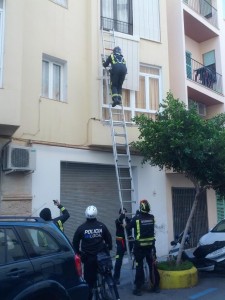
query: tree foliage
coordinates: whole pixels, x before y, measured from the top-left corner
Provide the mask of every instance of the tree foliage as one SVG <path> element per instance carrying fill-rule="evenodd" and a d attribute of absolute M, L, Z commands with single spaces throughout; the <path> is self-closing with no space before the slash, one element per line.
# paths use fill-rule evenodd
<path fill-rule="evenodd" d="M 212 188 L 221 194 L 225 196 L 225 114 L 220 114 L 210 119 L 206 120 L 199 115 L 194 105 L 189 110 L 184 103 L 173 97 L 172 93 L 168 93 L 166 98 L 160 106 L 160 108 L 156 116 L 156 120 L 150 119 L 144 115 L 137 116 L 133 119 L 138 126 L 140 133 L 138 141 L 131 143 L 131 146 L 140 152 L 143 157 L 143 163 L 147 162 L 153 166 L 157 166 L 161 169 L 165 168 L 174 170 L 176 172 L 185 174 L 194 184 L 202 188 Z"/>
<path fill-rule="evenodd" d="M 131 146 L 143 156 L 143 164 L 148 163 L 152 166 L 158 166 L 161 170 L 165 168 L 185 175 L 194 185 L 196 193 L 193 205 L 184 231 L 184 235 L 182 240 L 177 262 L 179 263 L 184 244 L 185 237 L 187 233 L 200 195 L 207 189 L 213 188 L 220 196 L 225 196 L 225 114 L 220 114 L 210 119 L 203 119 L 198 113 L 194 105 L 188 110 L 184 102 L 174 98 L 173 94 L 169 92 L 166 98 L 160 106 L 159 111 L 157 112 L 155 120 L 151 119 L 144 115 L 137 116 L 132 120 L 137 124 L 140 133 L 138 141 L 131 143 Z"/>

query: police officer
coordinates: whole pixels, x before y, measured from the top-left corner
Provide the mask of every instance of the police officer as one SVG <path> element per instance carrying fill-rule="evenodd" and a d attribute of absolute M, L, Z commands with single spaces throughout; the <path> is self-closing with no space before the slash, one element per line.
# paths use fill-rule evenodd
<path fill-rule="evenodd" d="M 103 65 L 105 68 L 109 66 L 109 64 L 111 65 L 110 74 L 110 78 L 111 90 L 112 98 L 113 104 L 112 102 L 112 107 L 114 107 L 117 105 L 121 105 L 122 97 L 122 86 L 126 76 L 127 72 L 126 62 L 122 54 L 121 48 L 117 46 L 113 49 L 113 53 L 105 60 L 107 61 L 103 61 Z"/>
<path fill-rule="evenodd" d="M 159 285 L 160 277 L 157 268 L 155 264 L 155 229 L 154 231 L 155 220 L 153 215 L 149 213 L 150 211 L 150 205 L 148 201 L 144 199 L 140 201 L 140 209 L 138 213 L 132 218 L 131 222 L 126 225 L 126 228 L 129 229 L 134 228 L 135 241 L 134 244 L 134 254 L 136 262 L 136 268 L 135 283 L 136 287 L 133 292 L 134 295 L 141 296 L 142 294 L 141 288 L 143 284 L 143 261 L 145 257 L 149 268 L 151 285 L 152 285 L 151 292 L 159 292 Z"/>
<path fill-rule="evenodd" d="M 68 211 L 65 207 L 60 204 L 58 200 L 53 200 L 54 204 L 55 205 L 59 208 L 62 214 L 60 216 L 53 219 L 52 220 L 51 210 L 48 208 L 46 208 L 42 209 L 39 215 L 40 217 L 46 221 L 53 221 L 58 228 L 63 232 L 64 230 L 63 223 L 65 223 L 70 216 L 69 212 Z"/>
<path fill-rule="evenodd" d="M 123 208 L 123 212 L 120 208 L 119 213 L 119 219 L 118 217 L 115 221 L 116 227 L 116 244 L 117 248 L 115 265 L 114 270 L 114 279 L 116 284 L 119 285 L 120 283 L 120 274 L 123 258 L 126 251 L 126 243 L 124 230 L 123 223 L 124 218 L 127 225 L 129 223 L 131 219 L 124 214 L 128 212 L 127 211 L 126 208 Z M 127 236 L 130 240 L 131 238 L 131 230 L 127 230 Z M 130 242 L 130 252 L 132 249 L 132 242 Z"/>
<path fill-rule="evenodd" d="M 100 252 L 107 252 L 112 249 L 112 238 L 110 233 L 106 226 L 101 222 L 97 221 L 97 208 L 92 205 L 86 208 L 85 214 L 86 218 L 86 222 L 79 226 L 76 231 L 73 238 L 73 246 L 76 253 L 81 254 L 81 258 L 84 266 L 84 278 L 89 286 L 89 300 L 93 299 L 92 298 L 92 291 L 97 278 L 97 254 Z"/>

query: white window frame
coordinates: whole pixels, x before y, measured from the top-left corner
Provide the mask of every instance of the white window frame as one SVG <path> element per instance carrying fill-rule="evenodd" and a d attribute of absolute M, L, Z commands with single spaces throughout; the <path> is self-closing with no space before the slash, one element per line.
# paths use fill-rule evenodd
<path fill-rule="evenodd" d="M 141 64 L 141 66 L 149 67 L 151 69 L 156 69 L 159 71 L 159 75 L 149 73 L 145 73 L 141 72 L 139 74 L 140 78 L 142 75 L 145 79 L 145 107 L 147 108 L 137 108 L 136 105 L 136 91 L 130 90 L 127 92 L 129 93 L 130 105 L 129 107 L 124 104 L 124 108 L 125 116 L 129 111 L 129 115 L 133 118 L 138 114 L 142 113 L 151 116 L 151 115 L 155 115 L 157 112 L 157 110 L 152 110 L 150 107 L 149 83 L 149 78 L 158 79 L 159 83 L 158 88 L 159 86 L 159 92 L 158 90 L 159 97 L 158 102 L 159 100 L 159 106 L 161 102 L 162 104 L 162 71 L 161 67 L 152 66 L 152 65 Z M 108 104 L 104 104 L 105 102 L 104 100 L 102 106 L 103 109 L 108 108 Z M 127 123 L 132 123 L 132 122 L 128 120 Z M 111 103 L 111 98 L 109 95 L 109 97 Z M 103 84 L 106 81 L 104 80 Z M 103 98 L 103 94 L 102 92 L 102 96 Z"/>
<path fill-rule="evenodd" d="M 4 33 L 5 15 L 5 0 L 0 0 L 1 3 L 2 1 L 2 9 L 0 6 L 0 88 L 4 87 L 3 86 L 3 57 L 4 39 Z"/>
<path fill-rule="evenodd" d="M 66 102 L 67 98 L 67 92 L 66 88 L 67 78 L 67 65 L 66 61 L 62 60 L 63 59 L 56 58 L 46 54 L 42 54 L 42 65 L 43 63 L 43 62 L 47 62 L 49 64 L 48 81 L 48 95 L 44 95 L 43 92 L 43 73 L 42 76 L 42 97 L 51 99 L 63 102 Z M 54 98 L 53 83 L 54 78 L 53 69 L 54 65 L 59 66 L 60 68 L 60 92 L 59 99 Z"/>
<path fill-rule="evenodd" d="M 54 2 L 54 3 L 66 8 L 68 8 L 68 0 L 49 0 L 53 2 Z"/>

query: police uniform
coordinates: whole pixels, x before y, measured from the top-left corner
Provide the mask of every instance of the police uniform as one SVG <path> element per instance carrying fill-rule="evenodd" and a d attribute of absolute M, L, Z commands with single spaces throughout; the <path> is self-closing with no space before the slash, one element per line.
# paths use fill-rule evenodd
<path fill-rule="evenodd" d="M 76 252 L 81 254 L 81 258 L 84 266 L 84 278 L 89 286 L 89 299 L 92 299 L 92 290 L 96 281 L 97 269 L 97 254 L 103 251 L 107 252 L 112 249 L 112 238 L 110 233 L 106 226 L 101 222 L 100 222 L 96 218 L 92 219 L 87 219 L 86 222 L 79 226 L 76 231 L 73 238 L 73 247 Z M 79 246 L 81 242 L 81 247 Z"/>
<path fill-rule="evenodd" d="M 154 230 L 155 220 L 153 215 L 145 212 L 140 211 L 133 217 L 131 221 L 127 226 L 128 229 L 134 228 L 135 241 L 134 244 L 134 254 L 136 262 L 136 272 L 135 279 L 136 291 L 140 291 L 142 286 L 144 282 L 143 261 L 145 257 L 149 267 L 150 279 L 152 287 L 152 291 L 159 291 L 159 281 L 160 279 L 158 271 L 155 264 L 155 235 Z"/>
<path fill-rule="evenodd" d="M 125 253 L 127 249 L 126 250 L 126 245 L 124 229 L 122 225 L 123 223 L 123 221 L 124 217 L 127 225 L 129 223 L 131 219 L 127 217 L 126 218 L 124 214 L 120 214 L 119 219 L 118 217 L 115 221 L 116 227 L 116 244 L 117 248 L 115 265 L 114 270 L 114 278 L 117 284 L 118 283 L 119 283 L 121 267 L 122 265 L 122 261 Z M 131 230 L 127 230 L 127 236 L 130 237 L 131 235 Z M 131 252 L 132 245 L 130 245 L 130 250 Z"/>
<path fill-rule="evenodd" d="M 110 79 L 111 89 L 112 99 L 115 105 L 112 106 L 114 106 L 117 104 L 121 104 L 122 94 L 122 86 L 126 76 L 127 72 L 126 62 L 122 54 L 116 52 L 111 54 L 103 64 L 105 68 L 109 66 L 110 63 L 111 67 L 110 74 Z"/>

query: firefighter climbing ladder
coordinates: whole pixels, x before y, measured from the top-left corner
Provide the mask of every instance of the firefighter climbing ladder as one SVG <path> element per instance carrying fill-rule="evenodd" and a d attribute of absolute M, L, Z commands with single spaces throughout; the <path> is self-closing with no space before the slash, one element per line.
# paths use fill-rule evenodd
<path fill-rule="evenodd" d="M 133 180 L 131 163 L 131 159 L 128 140 L 127 133 L 125 114 L 123 104 L 119 106 L 113 107 L 109 103 L 109 118 L 111 127 L 111 131 L 113 150 L 114 159 L 120 203 L 121 210 L 125 207 L 130 209 L 130 212 L 127 208 L 127 213 L 131 218 L 132 214 L 132 203 L 135 203 L 134 198 L 134 187 Z M 115 38 L 114 31 L 110 32 L 103 33 L 102 29 L 103 56 L 105 61 L 107 57 L 107 52 L 111 54 L 113 49 L 115 46 Z M 106 73 L 104 77 L 107 95 L 107 102 L 110 103 L 111 101 L 110 89 L 109 70 L 106 70 L 107 74 Z M 133 265 L 130 251 L 129 247 L 129 243 L 127 233 L 125 230 L 125 236 L 128 256 L 131 268 Z M 132 286 L 133 284 L 133 278 L 131 278 Z M 104 39 L 106 36 L 107 40 Z"/>

